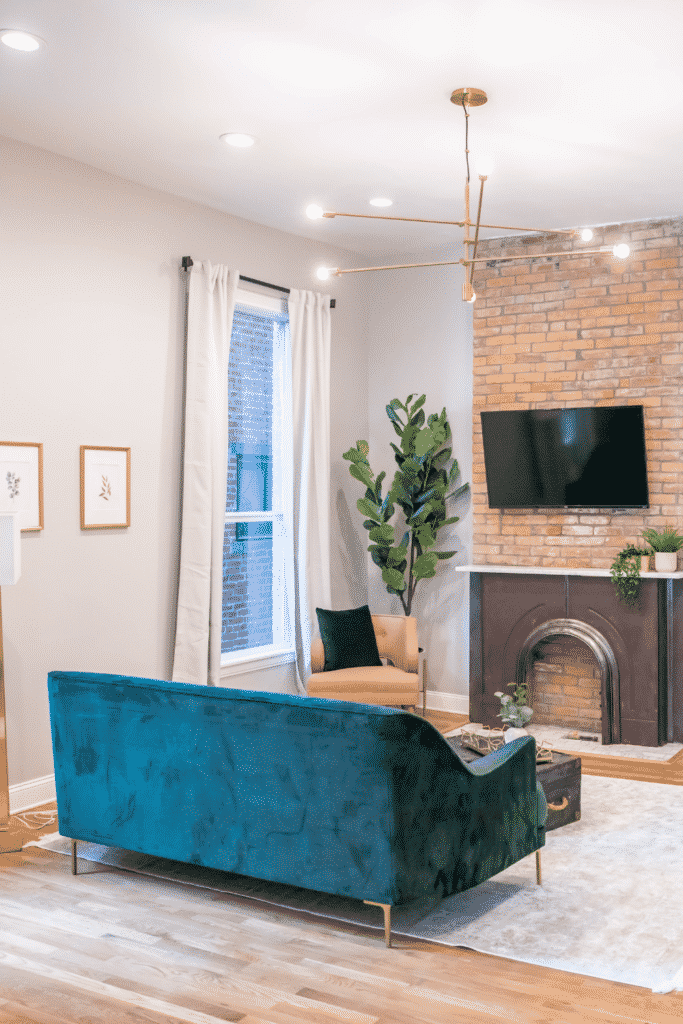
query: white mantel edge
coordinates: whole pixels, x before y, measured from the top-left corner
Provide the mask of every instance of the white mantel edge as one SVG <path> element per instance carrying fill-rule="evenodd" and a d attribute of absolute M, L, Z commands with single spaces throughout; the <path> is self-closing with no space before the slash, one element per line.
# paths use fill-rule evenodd
<path fill-rule="evenodd" d="M 610 570 L 606 568 L 602 569 L 585 567 L 526 566 L 522 565 L 491 564 L 468 565 L 454 566 L 455 572 L 484 573 L 534 574 L 571 576 L 610 577 Z M 659 572 L 649 571 L 640 573 L 640 579 L 683 579 L 683 571 L 667 572 Z"/>

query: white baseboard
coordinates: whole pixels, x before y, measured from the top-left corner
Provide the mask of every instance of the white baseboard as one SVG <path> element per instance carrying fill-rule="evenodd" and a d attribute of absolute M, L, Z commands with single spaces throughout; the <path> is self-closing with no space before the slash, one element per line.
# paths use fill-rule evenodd
<path fill-rule="evenodd" d="M 9 786 L 10 815 L 31 809 L 45 803 L 56 799 L 55 775 L 51 774 L 43 777 L 31 780 L 27 782 Z"/>
<path fill-rule="evenodd" d="M 429 710 L 441 711 L 469 715 L 469 695 L 457 694 L 428 690 L 427 691 L 426 705 Z"/>

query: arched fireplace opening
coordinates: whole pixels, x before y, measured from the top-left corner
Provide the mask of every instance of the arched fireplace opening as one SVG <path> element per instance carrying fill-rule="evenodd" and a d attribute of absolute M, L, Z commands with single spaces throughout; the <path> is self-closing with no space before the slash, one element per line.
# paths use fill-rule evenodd
<path fill-rule="evenodd" d="M 597 659 L 587 644 L 568 636 L 551 636 L 536 645 L 531 653 L 531 664 L 526 678 L 529 694 L 527 702 L 534 712 L 533 724 L 558 726 L 568 731 L 599 737 L 602 719 L 602 679 Z"/>
<path fill-rule="evenodd" d="M 529 634 L 519 650 L 516 669 L 516 683 L 528 685 L 535 724 L 565 726 L 569 729 L 602 736 L 602 741 L 609 743 L 619 742 L 619 725 L 604 709 L 613 707 L 619 691 L 619 672 L 615 654 L 605 636 L 588 623 L 572 619 L 555 619 L 544 622 Z M 545 661 L 541 660 L 545 649 L 552 655 Z"/>

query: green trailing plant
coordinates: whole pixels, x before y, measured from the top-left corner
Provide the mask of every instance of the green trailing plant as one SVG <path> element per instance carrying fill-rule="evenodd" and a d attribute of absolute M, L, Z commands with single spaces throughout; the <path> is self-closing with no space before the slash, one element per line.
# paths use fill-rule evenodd
<path fill-rule="evenodd" d="M 533 711 L 528 705 L 528 687 L 524 684 L 517 685 L 515 682 L 506 684 L 510 687 L 515 687 L 514 698 L 498 690 L 494 695 L 500 699 L 501 709 L 497 717 L 501 718 L 504 723 L 516 728 L 524 728 L 533 715 Z"/>
<path fill-rule="evenodd" d="M 628 607 L 633 608 L 637 606 L 640 589 L 640 577 L 641 557 L 649 552 L 633 545 L 629 545 L 618 553 L 610 569 L 610 574 L 620 600 Z"/>
<path fill-rule="evenodd" d="M 416 395 L 410 394 L 404 403 L 394 398 L 385 410 L 401 443 L 391 445 L 398 468 L 389 491 L 383 497 L 382 486 L 386 475 L 384 471 L 375 476 L 368 461 L 369 444 L 361 439 L 342 456 L 351 462 L 350 474 L 366 486 L 365 495 L 356 504 L 365 519 L 363 525 L 369 532 L 371 558 L 380 569 L 388 592 L 399 597 L 405 614 L 410 615 L 417 586 L 420 580 L 435 577 L 437 562 L 452 558 L 456 551 L 435 551 L 438 531 L 459 521 L 459 516 L 447 517 L 446 502 L 459 497 L 470 485 L 465 483 L 448 493 L 459 474 L 458 462 L 452 458 L 451 433 L 445 410 L 425 418 L 425 394 L 413 401 Z M 392 521 L 398 505 L 405 519 L 405 530 L 398 539 Z"/>
<path fill-rule="evenodd" d="M 673 527 L 665 526 L 661 534 L 653 529 L 647 529 L 643 531 L 642 536 L 650 547 L 656 552 L 660 552 L 675 553 L 683 547 L 683 536 L 677 533 Z"/>

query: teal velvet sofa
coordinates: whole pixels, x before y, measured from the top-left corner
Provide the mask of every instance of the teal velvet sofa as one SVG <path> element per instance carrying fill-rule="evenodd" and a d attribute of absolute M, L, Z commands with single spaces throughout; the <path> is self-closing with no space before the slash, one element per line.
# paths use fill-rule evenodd
<path fill-rule="evenodd" d="M 210 687 L 114 675 L 54 671 L 48 681 L 59 825 L 61 835 L 376 903 L 384 908 L 386 940 L 390 938 L 390 907 L 432 894 L 449 895 L 475 886 L 543 846 L 546 804 L 536 780 L 534 738 L 520 738 L 474 764 L 464 764 L 435 728 L 418 716 L 390 708 L 279 694 Z"/>

